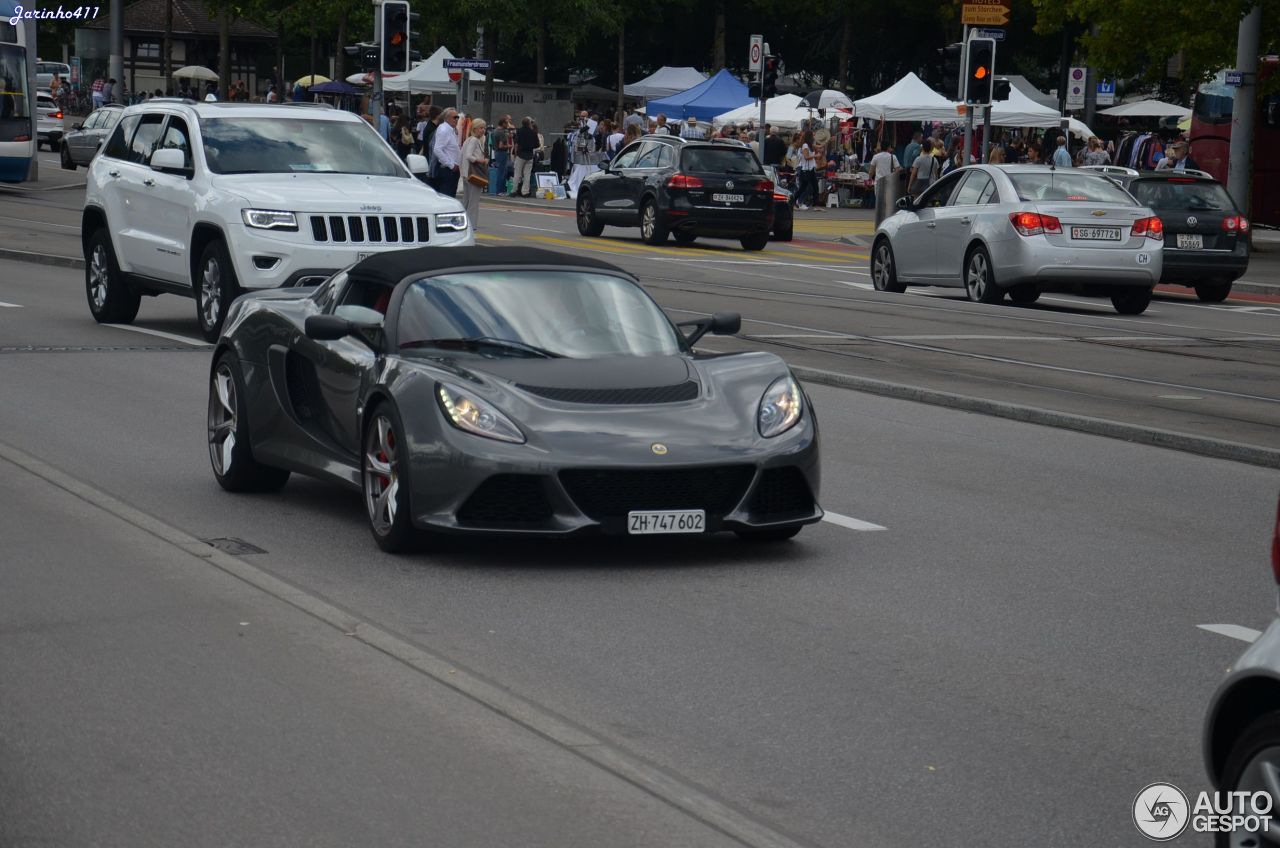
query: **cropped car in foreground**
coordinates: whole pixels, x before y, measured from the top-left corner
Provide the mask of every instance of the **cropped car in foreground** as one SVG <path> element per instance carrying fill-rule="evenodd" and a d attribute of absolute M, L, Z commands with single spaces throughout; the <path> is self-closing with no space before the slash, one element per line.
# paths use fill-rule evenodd
<path fill-rule="evenodd" d="M 774 185 L 751 149 L 735 141 L 687 141 L 674 136 L 649 135 L 628 145 L 603 169 L 590 174 L 579 188 L 576 203 L 577 230 L 584 236 L 600 236 L 605 225 L 639 227 L 643 241 L 654 245 L 666 243 L 669 233 L 684 245 L 702 236 L 738 239 L 745 250 L 761 250 L 767 245 L 774 222 Z"/>
<path fill-rule="evenodd" d="M 1007 293 L 1016 304 L 1033 304 L 1043 291 L 1064 290 L 1091 296 L 1109 296 L 1117 312 L 1136 315 L 1146 310 L 1162 267 L 1163 224 L 1157 216 L 1102 174 L 1032 165 L 974 165 L 942 177 L 914 200 L 903 197 L 895 214 L 885 219 L 877 230 L 871 253 L 872 282 L 878 291 L 903 292 L 907 285 L 963 286 L 970 300 L 999 304 Z"/>
<path fill-rule="evenodd" d="M 279 489 L 293 471 L 361 488 L 373 537 L 385 550 L 404 550 L 420 535 L 453 532 L 558 536 L 590 531 L 624 534 L 735 532 L 747 539 L 784 540 L 820 518 L 817 422 L 808 399 L 784 361 L 771 353 L 701 354 L 692 346 L 703 333 L 736 333 L 739 316 L 720 315 L 683 325 L 686 337 L 627 272 L 593 259 L 522 248 L 426 248 L 374 255 L 337 274 L 318 287 L 246 294 L 234 303 L 212 363 L 208 409 L 209 451 L 215 477 L 229 491 Z"/>
<path fill-rule="evenodd" d="M 1219 792 L 1270 793 L 1273 809 L 1280 810 L 1280 617 L 1276 617 L 1266 630 L 1239 658 L 1211 700 L 1203 731 L 1203 750 L 1206 767 L 1213 785 Z M 1275 843 L 1276 828 L 1273 820 L 1273 829 L 1266 840 L 1250 833 L 1218 834 L 1217 845 L 1246 848 Z M 1278 503 L 1271 545 L 1271 568 L 1275 583 L 1280 587 L 1280 507 Z"/>
<path fill-rule="evenodd" d="M 1122 185 L 1140 203 L 1152 209 L 1161 219 L 1165 234 L 1161 283 L 1193 287 L 1200 301 L 1220 302 L 1229 295 L 1233 283 L 1247 272 L 1250 254 L 1249 236 L 1250 223 L 1235 204 L 1226 189 L 1208 173 L 1193 170 L 1140 172 L 1126 169 L 1127 173 L 1108 175 Z"/>

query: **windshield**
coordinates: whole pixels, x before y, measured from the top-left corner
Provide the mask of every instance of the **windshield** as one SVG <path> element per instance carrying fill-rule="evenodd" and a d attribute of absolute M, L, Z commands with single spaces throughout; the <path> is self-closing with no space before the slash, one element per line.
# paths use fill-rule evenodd
<path fill-rule="evenodd" d="M 753 152 L 745 148 L 721 147 L 693 147 L 683 150 L 682 169 L 687 172 L 720 173 L 763 174 L 763 169 Z"/>
<path fill-rule="evenodd" d="M 461 273 L 425 279 L 412 284 L 404 296 L 399 315 L 398 335 L 401 349 L 464 351 L 484 356 L 555 356 L 576 358 L 673 355 L 681 351 L 678 331 L 642 288 L 624 279 L 604 274 L 582 272 L 518 270 Z"/>
<path fill-rule="evenodd" d="M 1020 199 L 1026 201 L 1112 203 L 1130 206 L 1135 205 L 1133 199 L 1123 190 L 1101 175 L 1046 170 L 1042 171 L 1007 173 Z"/>
<path fill-rule="evenodd" d="M 25 95 L 27 87 L 27 70 L 25 49 L 16 45 L 0 44 L 0 141 L 12 141 L 22 137 L 29 137 L 30 133 L 28 99 Z"/>
<path fill-rule="evenodd" d="M 372 128 L 363 122 L 309 120 L 294 118 L 237 118 L 202 119 L 201 126 L 206 161 L 210 171 L 217 174 L 320 172 L 402 177 L 408 175 L 402 164 Z"/>
<path fill-rule="evenodd" d="M 1235 210 L 1230 197 L 1221 185 L 1213 182 L 1188 180 L 1184 182 L 1176 179 L 1170 180 L 1139 180 L 1131 184 L 1130 191 L 1139 202 L 1158 211 L 1220 211 Z"/>

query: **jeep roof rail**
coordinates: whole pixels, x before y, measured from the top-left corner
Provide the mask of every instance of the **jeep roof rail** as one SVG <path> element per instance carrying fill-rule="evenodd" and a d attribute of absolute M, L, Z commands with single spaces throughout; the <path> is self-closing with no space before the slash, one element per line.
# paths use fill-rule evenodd
<path fill-rule="evenodd" d="M 261 104 L 264 105 L 284 105 L 294 107 L 303 107 L 329 109 L 331 110 L 335 107 L 328 103 L 318 102 L 287 102 L 289 103 L 277 104 Z"/>

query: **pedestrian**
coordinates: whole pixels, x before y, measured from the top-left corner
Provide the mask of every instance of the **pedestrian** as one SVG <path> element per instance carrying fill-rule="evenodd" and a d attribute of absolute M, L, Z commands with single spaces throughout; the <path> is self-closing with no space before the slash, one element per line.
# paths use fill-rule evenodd
<path fill-rule="evenodd" d="M 627 111 L 627 115 L 623 121 L 624 133 L 626 129 L 633 126 L 637 128 L 638 134 L 644 134 L 646 126 L 646 121 L 644 116 L 637 112 L 634 107 Z"/>
<path fill-rule="evenodd" d="M 615 156 L 621 147 L 626 137 L 625 133 L 621 127 L 615 127 L 612 123 L 608 123 L 610 131 L 606 139 L 605 148 L 607 155 L 610 160 Z"/>
<path fill-rule="evenodd" d="M 914 147 L 918 151 L 916 157 L 911 161 L 907 194 L 915 199 L 924 192 L 933 181 L 935 167 L 937 160 L 932 154 L 932 150 L 925 152 L 922 145 L 917 141 L 913 141 Z M 908 144 L 908 150 L 912 150 L 912 144 Z"/>
<path fill-rule="evenodd" d="M 995 144 L 990 150 L 988 156 L 988 164 L 1005 164 L 1005 154 L 1004 147 Z"/>
<path fill-rule="evenodd" d="M 901 170 L 901 166 L 892 150 L 889 142 L 882 141 L 876 145 L 876 152 L 872 157 L 869 169 L 870 176 L 874 178 L 875 189 L 877 196 L 886 189 L 888 179 L 896 179 Z"/>
<path fill-rule="evenodd" d="M 587 114 L 583 111 L 579 118 L 579 123 L 569 136 L 567 143 L 568 147 L 568 157 L 571 168 L 568 181 L 568 196 L 576 198 L 578 189 L 581 183 L 594 167 L 596 162 L 596 140 L 590 126 Z"/>
<path fill-rule="evenodd" d="M 526 116 L 522 119 L 520 128 L 516 130 L 514 139 L 515 165 L 513 188 L 515 195 L 519 197 L 529 197 L 531 193 L 530 184 L 532 177 L 535 155 L 540 145 L 537 133 L 533 128 L 533 122 L 531 116 Z"/>
<path fill-rule="evenodd" d="M 916 159 L 920 156 L 922 151 L 931 154 L 932 145 L 926 150 L 923 145 L 923 134 L 920 130 L 916 130 L 912 136 L 912 140 L 905 147 L 902 163 L 914 163 Z"/>
<path fill-rule="evenodd" d="M 108 79 L 102 88 L 102 103 L 109 104 L 114 102 L 116 79 L 112 77 Z"/>
<path fill-rule="evenodd" d="M 1168 148 L 1169 153 L 1157 163 L 1155 170 L 1160 171 L 1170 170 L 1174 171 L 1199 170 L 1198 166 L 1190 156 L 1188 143 L 1182 140 L 1176 140 Z"/>
<path fill-rule="evenodd" d="M 266 103 L 276 103 L 280 100 L 275 85 L 274 84 L 270 84 L 266 96 Z"/>
<path fill-rule="evenodd" d="M 1054 152 L 1052 161 L 1055 168 L 1067 168 L 1072 167 L 1072 160 L 1069 152 L 1067 148 L 1067 139 L 1063 136 L 1058 136 L 1056 140 L 1056 149 Z"/>
<path fill-rule="evenodd" d="M 657 117 L 655 127 L 653 131 L 654 134 L 663 135 L 670 135 L 670 129 L 667 124 L 667 117 L 662 112 Z"/>
<path fill-rule="evenodd" d="M 797 192 L 795 197 L 796 209 L 803 211 L 811 208 L 810 203 L 816 200 L 817 193 L 816 166 L 817 168 L 814 134 L 810 131 L 806 131 L 801 138 L 799 149 L 800 159 L 797 169 Z"/>
<path fill-rule="evenodd" d="M 414 140 L 411 126 L 408 117 L 401 113 L 396 119 L 391 138 L 392 145 L 402 160 L 407 162 L 408 155 L 412 152 Z"/>
<path fill-rule="evenodd" d="M 1087 149 L 1082 158 L 1082 164 L 1088 166 L 1108 165 L 1112 162 L 1110 157 L 1103 148 L 1101 140 L 1097 136 L 1092 136 L 1089 140 Z"/>
<path fill-rule="evenodd" d="M 460 154 L 461 160 L 466 170 L 466 182 L 464 186 L 464 203 L 473 231 L 478 230 L 480 198 L 488 186 L 488 146 L 486 142 L 486 122 L 482 119 L 476 119 L 471 122 L 468 137 L 461 147 Z"/>
<path fill-rule="evenodd" d="M 698 124 L 696 116 L 690 116 L 685 123 L 680 133 L 680 137 L 690 140 L 701 140 L 706 139 L 707 135 L 706 129 Z"/>
<path fill-rule="evenodd" d="M 514 133 L 510 115 L 505 115 L 499 119 L 498 124 L 492 134 L 492 141 L 493 163 L 498 173 L 499 183 L 497 190 L 498 194 L 506 194 L 505 186 L 514 138 Z"/>
<path fill-rule="evenodd" d="M 767 133 L 764 144 L 763 157 L 763 164 L 768 165 L 781 166 L 785 157 L 787 149 L 786 143 L 779 135 L 776 127 L 767 126 Z"/>
<path fill-rule="evenodd" d="M 442 119 L 434 135 L 432 142 L 432 154 L 434 162 L 433 174 L 436 190 L 447 197 L 455 197 L 459 181 L 460 163 L 460 147 L 456 130 L 458 115 L 456 108 L 450 107 L 444 111 Z"/>

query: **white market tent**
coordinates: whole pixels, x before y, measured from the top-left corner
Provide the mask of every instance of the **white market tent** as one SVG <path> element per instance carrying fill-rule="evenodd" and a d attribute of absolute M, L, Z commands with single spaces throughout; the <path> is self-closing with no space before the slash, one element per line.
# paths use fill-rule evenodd
<path fill-rule="evenodd" d="M 882 92 L 854 101 L 854 113 L 855 117 L 889 121 L 938 121 L 949 122 L 956 121 L 959 117 L 954 103 L 931 89 L 915 74 L 909 72 L 903 78 Z"/>
<path fill-rule="evenodd" d="M 1175 117 L 1182 119 L 1190 117 L 1192 111 L 1188 108 L 1155 100 L 1141 100 L 1135 102 L 1123 104 L 1099 111 L 1099 114 L 1120 117 Z"/>
<path fill-rule="evenodd" d="M 802 98 L 794 94 L 783 94 L 766 101 L 766 122 L 782 129 L 799 129 L 801 121 L 817 114 L 813 110 L 799 105 Z M 759 102 L 753 102 L 717 116 L 713 120 L 713 125 L 719 127 L 729 124 L 759 123 Z"/>
<path fill-rule="evenodd" d="M 635 83 L 624 85 L 624 95 L 648 99 L 659 99 L 683 92 L 706 81 L 708 76 L 690 67 L 677 67 L 665 66 L 649 76 Z"/>
<path fill-rule="evenodd" d="M 456 91 L 458 84 L 450 80 L 448 71 L 444 66 L 444 61 L 455 57 L 442 45 L 432 55 L 406 74 L 384 78 L 383 85 L 384 90 L 395 92 L 419 92 L 448 93 Z M 467 71 L 470 75 L 470 80 L 474 82 L 483 82 L 486 76 L 476 71 Z"/>
<path fill-rule="evenodd" d="M 1004 101 L 996 101 L 992 110 L 992 124 L 997 126 L 1016 127 L 1040 127 L 1047 128 L 1060 126 L 1062 117 L 1056 109 L 1037 103 L 1016 86 L 1012 86 L 1009 98 Z M 1089 127 L 1075 118 L 1069 118 L 1069 133 L 1086 141 L 1093 134 Z"/>

